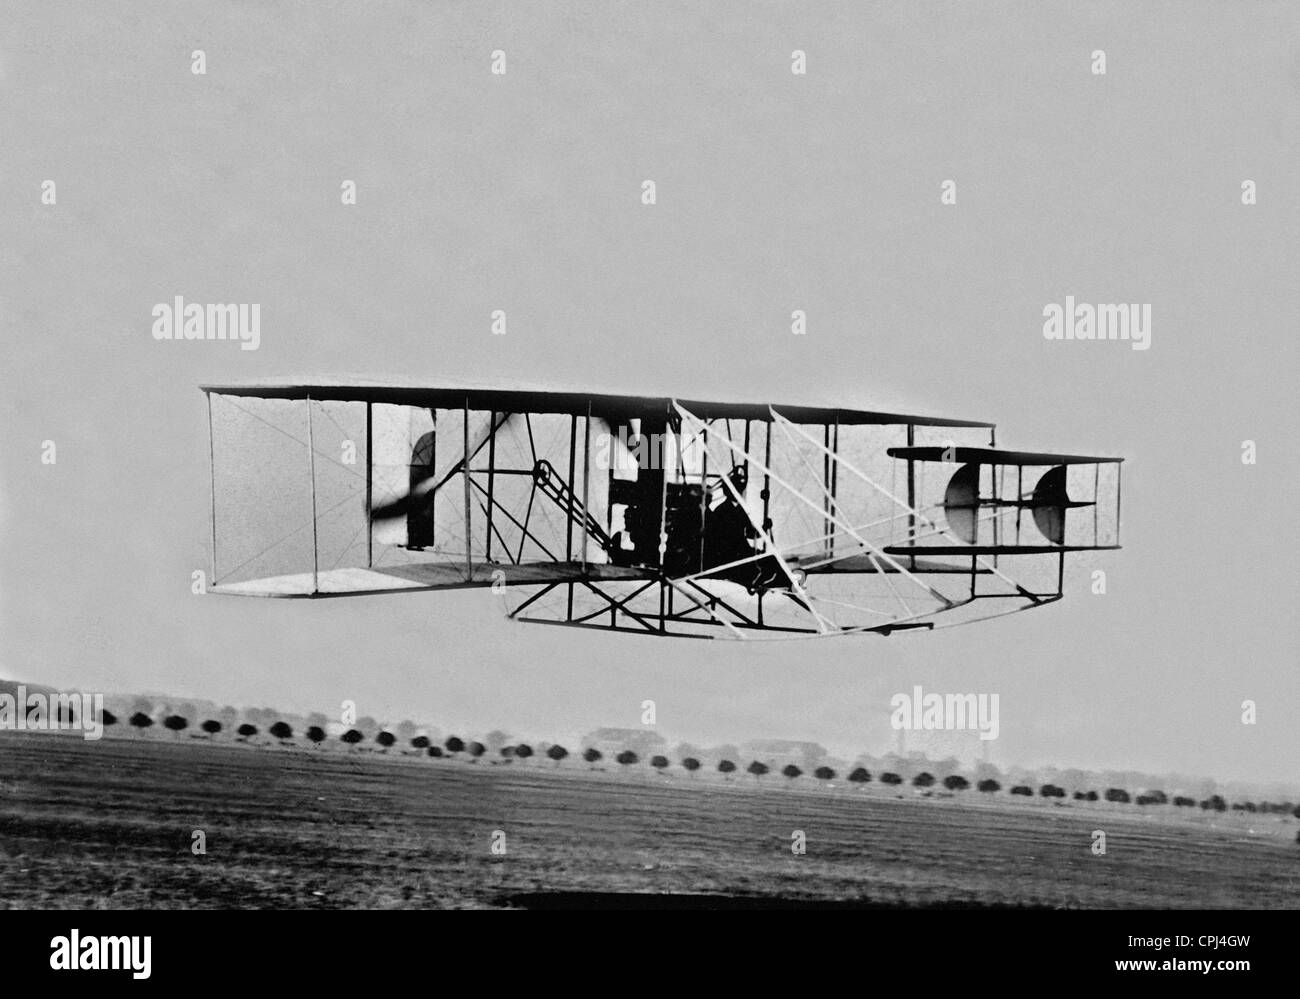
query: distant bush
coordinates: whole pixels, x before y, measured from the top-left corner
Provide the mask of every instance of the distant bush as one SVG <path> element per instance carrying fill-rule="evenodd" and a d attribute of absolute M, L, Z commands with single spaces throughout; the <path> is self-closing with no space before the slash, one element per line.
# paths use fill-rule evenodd
<path fill-rule="evenodd" d="M 615 756 L 615 761 L 622 766 L 626 767 L 637 763 L 639 759 L 636 753 L 630 750 L 623 750 Z"/>
<path fill-rule="evenodd" d="M 530 758 L 534 755 L 534 750 L 530 745 L 522 743 L 515 747 L 515 751 L 514 755 L 521 760 L 526 760 Z"/>
<path fill-rule="evenodd" d="M 945 777 L 942 783 L 945 788 L 951 791 L 960 791 L 969 788 L 969 781 L 963 776 L 955 774 Z"/>
<path fill-rule="evenodd" d="M 756 760 L 751 762 L 747 768 L 747 772 L 755 776 L 756 780 L 763 775 L 767 774 L 770 768 L 764 763 Z"/>
<path fill-rule="evenodd" d="M 1131 799 L 1129 794 L 1126 790 L 1118 788 L 1109 788 L 1105 793 L 1105 800 L 1109 802 L 1124 803 L 1130 803 Z"/>
<path fill-rule="evenodd" d="M 1295 818 L 1300 819 L 1300 805 L 1298 804 L 1292 813 Z"/>
<path fill-rule="evenodd" d="M 719 772 L 725 775 L 729 775 L 736 771 L 737 767 L 736 763 L 728 759 L 724 759 L 718 762 L 717 768 Z"/>
<path fill-rule="evenodd" d="M 929 772 L 922 772 L 914 777 L 912 781 L 913 786 L 921 788 L 928 788 L 934 784 L 935 778 Z"/>
<path fill-rule="evenodd" d="M 1029 786 L 1023 785 L 1016 785 L 1011 788 L 1010 794 L 1018 796 L 1022 796 L 1033 797 L 1033 790 Z"/>
<path fill-rule="evenodd" d="M 1086 795 L 1086 799 L 1090 802 L 1095 802 L 1099 800 L 1099 796 L 1097 791 L 1093 790 L 1089 790 Z"/>
<path fill-rule="evenodd" d="M 1151 803 L 1156 804 L 1169 804 L 1169 799 L 1166 793 L 1160 790 L 1150 790 L 1145 792 L 1145 796 L 1151 799 Z"/>
<path fill-rule="evenodd" d="M 104 709 L 101 714 L 101 721 L 104 726 L 108 727 L 116 724 L 118 720 L 116 716 L 110 711 Z"/>
<path fill-rule="evenodd" d="M 832 768 L 828 766 L 820 766 L 815 769 L 813 775 L 815 779 L 826 781 L 834 780 L 836 776 L 836 771 Z"/>
<path fill-rule="evenodd" d="M 1175 796 L 1173 800 L 1174 807 L 1194 807 L 1196 803 L 1194 799 L 1186 796 Z"/>
<path fill-rule="evenodd" d="M 1078 801 L 1082 801 L 1086 800 L 1086 796 L 1084 792 L 1080 791 L 1075 791 L 1072 796 L 1074 800 Z"/>
<path fill-rule="evenodd" d="M 1042 797 L 1047 798 L 1063 798 L 1067 795 L 1064 789 L 1054 784 L 1048 783 L 1042 785 L 1039 792 Z"/>
<path fill-rule="evenodd" d="M 784 776 L 790 779 L 795 779 L 802 775 L 803 771 L 797 766 L 793 764 L 788 764 L 781 771 Z"/>
<path fill-rule="evenodd" d="M 848 780 L 853 783 L 867 783 L 871 781 L 871 774 L 866 768 L 859 766 L 852 771 L 848 776 Z"/>
<path fill-rule="evenodd" d="M 396 741 L 396 736 L 392 733 L 382 729 L 375 737 L 375 742 L 385 751 L 394 745 Z"/>
<path fill-rule="evenodd" d="M 142 712 L 135 712 L 129 720 L 129 724 L 132 726 L 142 730 L 152 726 L 154 723 L 152 718 L 148 715 Z"/>
<path fill-rule="evenodd" d="M 569 755 L 568 749 L 558 744 L 553 744 L 547 749 L 546 753 L 547 757 L 553 761 L 557 765 Z"/>
<path fill-rule="evenodd" d="M 201 729 L 210 736 L 218 734 L 222 729 L 222 725 L 220 721 L 209 719 L 202 722 Z"/>
<path fill-rule="evenodd" d="M 327 738 L 327 733 L 321 726 L 310 726 L 305 733 L 308 740 L 315 744 L 319 744 Z"/>
<path fill-rule="evenodd" d="M 486 753 L 486 748 L 484 744 L 477 741 L 473 741 L 468 745 L 467 750 L 475 762 Z"/>
<path fill-rule="evenodd" d="M 340 738 L 346 745 L 354 746 L 363 741 L 365 737 L 363 733 L 358 729 L 352 728 L 343 733 Z"/>
<path fill-rule="evenodd" d="M 682 767 L 689 773 L 693 774 L 701 768 L 701 761 L 693 757 L 686 757 L 681 762 Z"/>
<path fill-rule="evenodd" d="M 978 782 L 977 787 L 978 792 L 993 793 L 1001 790 L 1001 786 L 999 782 L 989 777 Z"/>
<path fill-rule="evenodd" d="M 881 783 L 889 785 L 901 785 L 903 782 L 903 778 L 898 774 L 891 772 L 887 772 L 881 775 L 880 780 Z"/>
<path fill-rule="evenodd" d="M 598 763 L 603 758 L 603 754 L 599 750 L 594 747 L 589 747 L 583 751 L 582 756 L 583 760 L 594 767 L 594 764 Z"/>
<path fill-rule="evenodd" d="M 466 746 L 463 740 L 453 735 L 446 740 L 444 745 L 448 752 L 452 754 L 457 754 L 464 751 Z"/>
<path fill-rule="evenodd" d="M 289 724 L 281 720 L 274 723 L 269 729 L 269 733 L 272 737 L 282 741 L 291 739 L 293 735 L 293 729 Z"/>
<path fill-rule="evenodd" d="M 242 741 L 247 741 L 247 739 L 257 735 L 258 731 L 257 727 L 249 723 L 242 723 L 237 730 L 237 734 Z"/>
<path fill-rule="evenodd" d="M 662 755 L 654 755 L 650 761 L 650 765 L 661 772 L 665 770 L 669 765 L 669 761 L 667 757 Z"/>
<path fill-rule="evenodd" d="M 180 715 L 170 715 L 165 718 L 163 723 L 166 728 L 173 732 L 178 733 L 182 731 L 188 727 L 188 719 Z"/>
<path fill-rule="evenodd" d="M 443 749 L 436 745 L 429 745 L 426 751 L 428 756 L 434 758 L 439 758 L 443 756 Z"/>
<path fill-rule="evenodd" d="M 410 744 L 414 749 L 419 750 L 427 749 L 430 745 L 431 741 L 427 735 L 417 735 L 410 740 Z"/>

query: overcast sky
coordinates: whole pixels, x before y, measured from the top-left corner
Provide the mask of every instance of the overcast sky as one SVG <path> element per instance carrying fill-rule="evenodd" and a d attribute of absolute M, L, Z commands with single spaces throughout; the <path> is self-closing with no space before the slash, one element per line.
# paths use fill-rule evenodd
<path fill-rule="evenodd" d="M 992 761 L 1170 770 L 1233 778 L 1295 780 L 1299 752 L 1294 504 L 1300 486 L 1295 403 L 1300 92 L 1300 11 L 1292 4 L 1055 4 L 519 3 L 218 4 L 9 4 L 0 49 L 0 304 L 3 536 L 0 549 L 0 674 L 71 688 L 168 691 L 232 704 L 333 711 L 344 697 L 379 719 L 418 715 L 449 729 L 567 740 L 598 725 L 635 726 L 649 698 L 667 737 L 705 743 L 779 737 L 815 739 L 844 754 L 890 748 L 888 697 L 911 688 L 999 693 L 1002 722 Z M 430 380 L 522 380 L 707 398 L 804 401 L 997 421 L 1001 445 L 1125 456 L 1123 551 L 1074 557 L 1064 603 L 1001 621 L 922 636 L 789 643 L 675 642 L 508 624 L 486 591 L 305 602 L 191 596 L 190 571 L 208 566 L 207 426 L 200 381 L 358 371 Z M 180 295 L 188 301 L 260 303 L 261 347 L 153 340 L 151 308 Z M 1151 347 L 1043 339 L 1043 308 L 1066 298 L 1152 305 Z M 508 311 L 508 336 L 489 335 L 491 310 Z M 809 334 L 790 335 L 792 310 L 807 311 Z M 1107 594 L 1090 594 L 1091 569 L 1107 571 Z M 340 205 L 340 183 L 356 181 L 357 205 Z M 656 181 L 657 205 L 640 204 L 644 179 Z M 1258 724 L 1241 724 L 1243 700 L 1257 702 Z M 793 50 L 807 52 L 807 75 L 791 74 Z M 489 72 L 495 49 L 507 52 L 507 74 Z M 1258 204 L 1242 205 L 1242 181 L 1255 181 Z M 1257 465 L 1240 460 L 1245 439 L 1257 441 Z M 940 204 L 946 179 L 956 181 L 957 204 Z M 43 181 L 56 181 L 56 204 L 41 204 Z M 45 440 L 57 444 L 57 465 L 40 462 Z M 207 74 L 191 73 L 193 50 L 204 50 Z"/>

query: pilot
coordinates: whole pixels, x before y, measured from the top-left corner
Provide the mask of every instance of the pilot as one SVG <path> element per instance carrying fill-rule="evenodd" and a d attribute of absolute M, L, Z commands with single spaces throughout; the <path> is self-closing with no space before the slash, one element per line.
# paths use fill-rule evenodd
<path fill-rule="evenodd" d="M 706 518 L 706 560 L 710 566 L 722 565 L 748 558 L 754 554 L 753 539 L 758 536 L 743 502 L 747 483 L 747 469 L 741 464 L 726 475 L 733 489 L 725 489 L 722 501 L 714 508 L 708 511 Z"/>

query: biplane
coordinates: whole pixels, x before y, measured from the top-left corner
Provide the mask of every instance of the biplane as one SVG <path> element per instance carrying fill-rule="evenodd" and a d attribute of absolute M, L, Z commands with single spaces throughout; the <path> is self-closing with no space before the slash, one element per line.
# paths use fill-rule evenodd
<path fill-rule="evenodd" d="M 211 593 L 313 599 L 489 586 L 514 620 L 662 636 L 750 638 L 837 636 L 928 630 L 1044 606 L 1063 598 L 1066 554 L 1119 548 L 1121 458 L 1000 450 L 992 423 L 849 409 L 509 388 L 312 379 L 201 386 L 207 397 L 211 467 Z"/>

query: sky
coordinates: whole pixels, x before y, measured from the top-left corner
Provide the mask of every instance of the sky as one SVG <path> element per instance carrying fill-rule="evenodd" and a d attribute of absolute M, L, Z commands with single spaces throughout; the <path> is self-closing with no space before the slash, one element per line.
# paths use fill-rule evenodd
<path fill-rule="evenodd" d="M 1300 485 L 1295 405 L 1300 61 L 1300 10 L 1288 3 L 1216 4 L 481 3 L 259 4 L 224 1 L 201 5 L 9 4 L 0 51 L 0 674 L 69 689 L 166 692 L 227 703 L 329 711 L 346 698 L 379 719 L 419 715 L 444 729 L 565 740 L 602 725 L 636 727 L 649 698 L 665 736 L 707 744 L 765 738 L 812 739 L 843 755 L 889 749 L 888 698 L 912 689 L 1000 694 L 1001 726 L 994 763 L 1139 769 L 1294 782 L 1300 757 L 1296 542 L 1288 511 Z M 1124 455 L 1123 551 L 1076 555 L 1066 570 L 1067 600 L 1028 615 L 926 635 L 793 643 L 677 642 L 509 624 L 486 590 L 306 602 L 192 596 L 191 571 L 209 564 L 207 423 L 200 383 L 342 371 L 446 381 L 557 383 L 683 397 L 808 402 L 996 421 L 1002 446 Z M 188 301 L 259 303 L 260 345 L 154 340 L 151 309 L 180 295 Z M 1044 307 L 1075 300 L 1150 304 L 1151 346 L 1044 339 Z M 490 335 L 492 310 L 507 310 L 508 335 Z M 807 313 L 808 335 L 791 335 L 791 311 Z M 1090 593 L 1095 568 L 1106 571 L 1106 594 Z M 343 181 L 356 182 L 356 205 L 341 204 Z M 806 52 L 807 74 L 791 73 L 793 51 Z M 656 204 L 641 203 L 643 180 L 656 182 Z M 490 72 L 494 50 L 506 52 L 506 74 Z"/>

